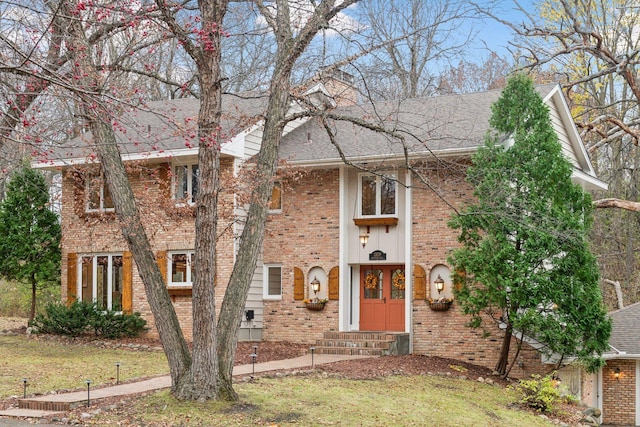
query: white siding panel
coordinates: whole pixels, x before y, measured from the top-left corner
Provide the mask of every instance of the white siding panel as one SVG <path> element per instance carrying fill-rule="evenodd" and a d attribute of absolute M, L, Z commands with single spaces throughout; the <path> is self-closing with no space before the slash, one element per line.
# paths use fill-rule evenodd
<path fill-rule="evenodd" d="M 560 144 L 561 144 L 563 153 L 570 162 L 576 167 L 581 168 L 569 138 L 563 123 L 560 117 L 556 108 L 550 108 L 550 115 L 553 126 L 558 136 Z"/>

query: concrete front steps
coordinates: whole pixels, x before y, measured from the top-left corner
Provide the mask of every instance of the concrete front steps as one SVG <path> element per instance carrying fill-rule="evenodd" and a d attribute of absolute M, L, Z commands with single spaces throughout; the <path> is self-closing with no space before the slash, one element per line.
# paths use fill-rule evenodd
<path fill-rule="evenodd" d="M 371 356 L 400 355 L 409 354 L 409 334 L 397 332 L 342 332 L 326 331 L 321 339 L 316 339 L 315 353 L 320 354 L 330 354 L 353 355 Z"/>

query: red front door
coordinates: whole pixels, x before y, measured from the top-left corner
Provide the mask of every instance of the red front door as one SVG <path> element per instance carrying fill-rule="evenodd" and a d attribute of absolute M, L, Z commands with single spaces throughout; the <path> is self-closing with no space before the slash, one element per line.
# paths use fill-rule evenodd
<path fill-rule="evenodd" d="M 405 301 L 405 279 L 403 266 L 361 266 L 360 297 L 361 302 L 360 313 L 360 331 L 405 331 L 404 321 Z"/>

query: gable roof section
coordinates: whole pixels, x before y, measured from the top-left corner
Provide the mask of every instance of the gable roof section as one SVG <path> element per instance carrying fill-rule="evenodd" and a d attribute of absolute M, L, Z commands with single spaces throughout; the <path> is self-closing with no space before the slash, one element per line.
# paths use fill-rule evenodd
<path fill-rule="evenodd" d="M 604 355 L 606 359 L 620 358 L 627 359 L 640 359 L 640 329 L 638 326 L 640 322 L 640 302 L 612 312 L 608 315 L 612 321 L 612 329 L 609 343 L 611 350 Z"/>
<path fill-rule="evenodd" d="M 341 151 L 348 160 L 353 162 L 390 161 L 401 161 L 407 152 L 410 158 L 469 156 L 484 144 L 484 139 L 488 130 L 492 104 L 500 97 L 501 89 L 484 92 L 380 102 L 339 108 L 332 111 L 334 115 L 359 120 L 374 128 L 386 129 L 387 133 L 365 128 L 346 120 L 330 119 L 328 123 Z M 587 189 L 605 189 L 607 184 L 597 179 L 584 146 L 576 129 L 567 104 L 559 86 L 554 83 L 535 87 L 549 107 L 553 124 L 565 154 L 574 166 L 574 182 L 579 182 Z M 333 144 L 319 120 L 310 120 L 290 133 L 281 144 L 280 157 L 295 165 L 337 165 L 342 163 L 339 150 Z"/>

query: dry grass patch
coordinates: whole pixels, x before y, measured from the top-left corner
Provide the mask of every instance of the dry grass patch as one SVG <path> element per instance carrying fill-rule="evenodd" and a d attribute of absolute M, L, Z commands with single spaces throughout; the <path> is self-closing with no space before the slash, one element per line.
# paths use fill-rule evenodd
<path fill-rule="evenodd" d="M 0 336 L 0 400 L 13 395 L 22 395 L 23 389 L 22 377 L 28 379 L 27 394 L 42 394 L 57 390 L 68 390 L 84 387 L 85 380 L 90 379 L 93 387 L 116 383 L 116 362 L 120 362 L 120 381 L 169 373 L 165 354 L 161 351 L 139 351 L 107 349 L 84 345 L 77 345 L 53 341 L 46 341 L 27 338 L 26 336 Z"/>

